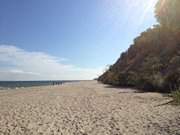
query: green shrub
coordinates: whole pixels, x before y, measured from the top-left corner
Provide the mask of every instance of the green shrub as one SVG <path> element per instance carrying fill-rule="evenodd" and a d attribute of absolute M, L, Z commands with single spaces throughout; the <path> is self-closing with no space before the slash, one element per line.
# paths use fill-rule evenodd
<path fill-rule="evenodd" d="M 180 87 L 179 89 L 173 92 L 172 91 L 172 95 L 171 93 L 174 103 L 180 105 Z"/>

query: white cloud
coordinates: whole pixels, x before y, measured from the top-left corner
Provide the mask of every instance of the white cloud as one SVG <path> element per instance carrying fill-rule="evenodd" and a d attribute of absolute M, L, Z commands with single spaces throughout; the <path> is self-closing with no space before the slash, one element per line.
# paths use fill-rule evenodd
<path fill-rule="evenodd" d="M 42 52 L 29 52 L 14 46 L 4 45 L 0 45 L 0 80 L 83 80 L 92 79 L 96 77 L 102 73 L 102 68 L 90 69 L 92 68 L 82 68 L 69 64 L 63 64 L 63 61 L 67 61 L 68 60 L 64 58 L 60 58 L 53 56 L 47 54 Z"/>

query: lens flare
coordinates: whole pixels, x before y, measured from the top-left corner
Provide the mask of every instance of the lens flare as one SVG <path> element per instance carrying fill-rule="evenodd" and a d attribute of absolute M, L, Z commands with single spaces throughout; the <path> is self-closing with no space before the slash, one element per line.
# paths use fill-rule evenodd
<path fill-rule="evenodd" d="M 116 22 L 120 23 L 126 25 L 128 23 L 137 23 L 137 21 L 140 27 L 144 21 L 147 17 L 152 16 L 154 11 L 154 8 L 157 2 L 157 0 L 105 0 L 106 5 L 106 9 L 111 19 L 114 17 Z M 125 17 L 123 17 L 127 19 L 123 21 L 125 22 L 123 23 L 122 23 L 121 16 L 123 13 Z"/>

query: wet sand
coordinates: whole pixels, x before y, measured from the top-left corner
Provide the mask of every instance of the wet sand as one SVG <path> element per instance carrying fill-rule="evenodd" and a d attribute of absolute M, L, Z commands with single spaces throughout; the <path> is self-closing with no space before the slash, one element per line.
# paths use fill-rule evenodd
<path fill-rule="evenodd" d="M 180 134 L 180 107 L 167 104 L 172 99 L 170 98 L 158 93 L 142 93 L 129 89 L 114 88 L 106 85 L 100 84 L 95 81 L 84 81 L 80 82 L 63 84 L 62 86 L 51 86 L 27 88 L 11 90 L 0 91 L 0 135 L 173 135 Z"/>

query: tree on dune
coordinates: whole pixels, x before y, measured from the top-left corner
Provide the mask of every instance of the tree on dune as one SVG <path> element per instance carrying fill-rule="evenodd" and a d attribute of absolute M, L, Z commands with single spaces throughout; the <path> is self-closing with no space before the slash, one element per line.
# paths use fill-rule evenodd
<path fill-rule="evenodd" d="M 153 27 L 148 29 L 144 32 L 142 32 L 140 36 L 135 39 L 133 45 L 131 45 L 127 51 L 123 53 L 114 65 L 101 76 L 100 76 L 98 80 L 104 83 L 115 85 L 124 86 L 132 86 L 144 89 L 151 90 L 158 90 L 162 92 L 167 92 L 180 86 L 180 0 L 159 0 L 156 5 L 155 15 L 159 24 Z"/>
<path fill-rule="evenodd" d="M 157 19 L 158 22 L 163 26 L 172 28 L 176 29 L 178 28 L 179 30 L 180 26 L 180 0 L 159 0 L 156 5 L 155 15 Z"/>

